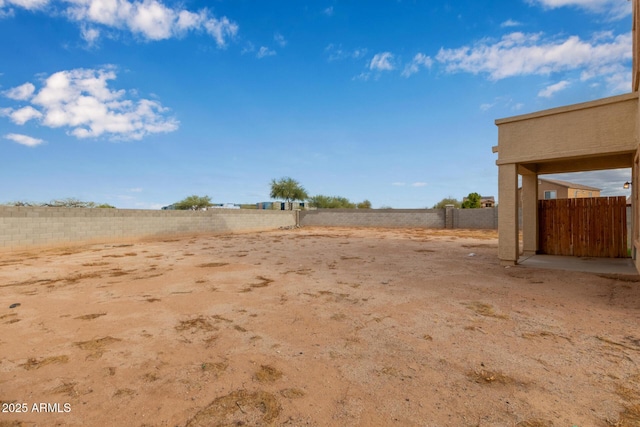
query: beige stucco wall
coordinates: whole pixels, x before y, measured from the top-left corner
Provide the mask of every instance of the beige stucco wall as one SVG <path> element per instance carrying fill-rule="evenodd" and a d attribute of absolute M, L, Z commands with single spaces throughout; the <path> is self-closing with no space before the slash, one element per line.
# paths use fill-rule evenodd
<path fill-rule="evenodd" d="M 540 174 L 608 169 L 630 167 L 638 146 L 638 93 L 634 93 L 497 120 L 498 130 L 498 146 L 493 149 L 498 153 L 499 181 L 499 200 L 502 214 L 499 219 L 499 257 L 502 265 L 516 264 L 519 256 L 519 225 L 517 221 L 517 207 L 520 202 L 517 180 L 518 174 L 527 179 L 529 191 L 522 194 L 523 217 L 522 230 L 524 253 L 534 253 L 538 250 L 536 200 L 539 193 L 544 194 L 545 187 L 533 189 Z M 558 198 L 572 195 L 558 188 Z"/>
<path fill-rule="evenodd" d="M 590 190 L 578 189 L 564 186 L 556 184 L 542 180 L 540 180 L 538 187 L 538 199 L 543 201 L 545 191 L 556 191 L 556 198 L 560 199 L 571 198 L 579 198 L 596 197 L 600 197 L 600 190 Z"/>
<path fill-rule="evenodd" d="M 631 93 L 585 103 L 562 107 L 514 117 L 496 120 L 498 127 L 498 165 L 512 163 L 542 162 L 577 157 L 599 156 L 624 152 L 634 152 L 637 147 L 637 138 L 636 119 L 638 115 L 638 93 Z M 590 169 L 598 169 L 597 164 Z"/>
<path fill-rule="evenodd" d="M 568 197 L 573 198 L 581 198 L 596 197 L 600 197 L 600 191 L 598 190 L 591 190 L 575 189 L 571 188 L 567 190 L 569 194 Z"/>
<path fill-rule="evenodd" d="M 567 187 L 547 182 L 543 181 L 539 181 L 538 188 L 538 199 L 543 201 L 545 191 L 556 191 L 556 199 L 563 199 L 568 198 L 568 191 Z"/>

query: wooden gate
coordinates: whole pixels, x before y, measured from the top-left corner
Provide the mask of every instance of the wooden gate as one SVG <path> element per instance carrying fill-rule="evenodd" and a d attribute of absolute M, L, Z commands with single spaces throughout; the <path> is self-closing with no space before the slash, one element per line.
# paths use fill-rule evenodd
<path fill-rule="evenodd" d="M 539 245 L 541 253 L 553 255 L 564 255 L 586 257 L 604 257 L 619 258 L 628 256 L 627 245 L 626 197 L 612 197 L 539 200 L 538 208 L 539 234 Z"/>

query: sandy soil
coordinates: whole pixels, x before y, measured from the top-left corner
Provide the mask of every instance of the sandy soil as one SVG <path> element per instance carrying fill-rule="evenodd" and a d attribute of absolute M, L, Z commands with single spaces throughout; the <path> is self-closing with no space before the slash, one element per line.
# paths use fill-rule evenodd
<path fill-rule="evenodd" d="M 195 237 L 51 249 L 38 252 L 0 255 L 0 426 L 263 426 L 405 426 L 640 426 L 640 286 L 639 279 L 499 266 L 496 232 L 306 228 L 252 234 Z"/>

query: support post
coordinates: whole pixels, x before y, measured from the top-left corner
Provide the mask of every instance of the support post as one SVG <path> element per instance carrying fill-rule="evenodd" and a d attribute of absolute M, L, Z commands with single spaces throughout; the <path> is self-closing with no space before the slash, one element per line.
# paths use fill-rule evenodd
<path fill-rule="evenodd" d="M 519 252 L 518 199 L 517 198 L 518 176 L 516 164 L 504 164 L 499 166 L 499 198 L 500 214 L 498 220 L 498 224 L 499 242 L 498 253 L 501 265 L 513 265 L 517 264 Z"/>
<path fill-rule="evenodd" d="M 525 256 L 530 256 L 534 255 L 538 252 L 539 248 L 538 217 L 538 176 L 534 173 L 524 173 L 522 176 L 522 212 L 523 218 L 522 222 L 523 234 L 523 252 Z"/>

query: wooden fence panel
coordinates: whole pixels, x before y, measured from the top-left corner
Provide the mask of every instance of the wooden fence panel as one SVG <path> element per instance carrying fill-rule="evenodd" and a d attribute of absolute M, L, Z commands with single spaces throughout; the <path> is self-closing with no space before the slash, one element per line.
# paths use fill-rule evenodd
<path fill-rule="evenodd" d="M 565 255 L 585 257 L 627 257 L 626 197 L 616 197 L 540 200 L 538 206 L 539 244 L 541 253 L 555 255 Z"/>

